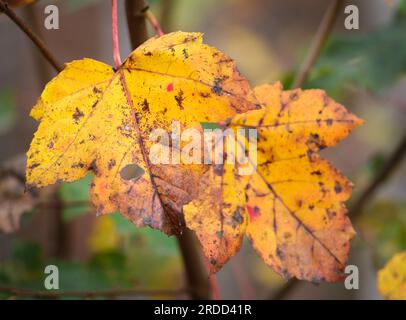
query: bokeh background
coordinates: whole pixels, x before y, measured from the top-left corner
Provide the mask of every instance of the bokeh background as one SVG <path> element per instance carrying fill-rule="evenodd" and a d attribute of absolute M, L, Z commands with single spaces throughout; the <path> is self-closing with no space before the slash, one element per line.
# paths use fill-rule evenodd
<path fill-rule="evenodd" d="M 37 125 L 28 115 L 45 84 L 56 74 L 24 34 L 4 15 L 0 15 L 0 202 L 0 287 L 7 286 L 43 290 L 44 266 L 55 263 L 60 269 L 60 286 L 62 290 L 94 290 L 141 287 L 148 288 L 179 288 L 184 282 L 184 271 L 176 240 L 151 229 L 137 229 L 117 213 L 96 218 L 94 207 L 87 204 L 91 175 L 78 182 L 51 187 L 33 194 L 24 193 L 23 179 L 24 157 Z M 328 94 L 367 122 L 338 146 L 322 153 L 355 183 L 354 198 L 365 187 L 404 134 L 406 129 L 406 1 L 353 0 L 346 3 L 358 5 L 360 12 L 360 30 L 344 29 L 345 14 L 340 15 L 332 32 L 304 87 L 325 89 Z M 286 88 L 290 86 L 329 3 L 325 0 L 150 0 L 151 7 L 166 32 L 178 30 L 205 32 L 205 42 L 215 46 L 235 59 L 241 71 L 253 85 L 281 80 Z M 355 225 L 358 235 L 353 241 L 349 264 L 358 265 L 360 273 L 360 290 L 346 290 L 343 284 L 319 284 L 301 283 L 283 297 L 287 299 L 381 299 L 376 288 L 376 273 L 394 254 L 406 249 L 406 185 L 405 181 L 406 165 L 402 164 L 369 204 Z M 112 64 L 110 0 L 43 0 L 31 5 L 15 10 L 44 40 L 61 62 L 90 57 Z M 217 275 L 222 299 L 271 299 L 286 282 L 264 264 L 246 241 L 241 250 Z M 46 30 L 43 25 L 46 4 L 57 4 L 60 12 L 60 30 Z M 119 0 L 121 53 L 124 57 L 131 51 L 123 3 Z M 123 298 L 151 298 L 143 295 L 128 295 Z M 12 295 L 0 292 L 0 298 L 17 298 Z M 8 176 L 7 171 L 22 173 Z M 163 295 L 154 297 L 175 298 Z"/>

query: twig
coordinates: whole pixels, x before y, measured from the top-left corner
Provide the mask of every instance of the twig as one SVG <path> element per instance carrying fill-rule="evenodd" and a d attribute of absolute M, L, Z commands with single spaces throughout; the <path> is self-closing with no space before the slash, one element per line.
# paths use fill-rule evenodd
<path fill-rule="evenodd" d="M 301 283 L 301 282 L 295 279 L 290 279 L 280 288 L 274 293 L 272 294 L 271 299 L 274 300 L 283 300 L 297 285 Z"/>
<path fill-rule="evenodd" d="M 112 33 L 113 53 L 115 66 L 118 68 L 122 63 L 121 64 L 121 59 L 119 45 L 118 23 L 117 18 L 117 0 L 113 0 L 111 1 L 112 5 Z"/>
<path fill-rule="evenodd" d="M 91 298 L 102 297 L 115 297 L 137 295 L 137 296 L 142 295 L 154 296 L 163 295 L 171 295 L 176 296 L 188 293 L 188 289 L 179 289 L 175 290 L 167 289 L 136 289 L 138 288 L 130 289 L 114 289 L 110 290 L 90 291 L 39 291 L 9 287 L 0 287 L 0 292 L 8 294 L 15 296 L 20 297 L 43 298 L 54 299 L 65 297 Z"/>
<path fill-rule="evenodd" d="M 152 12 L 147 6 L 146 8 L 143 13 L 144 13 L 145 18 L 147 19 L 155 30 L 157 34 L 159 37 L 164 35 L 164 32 L 163 32 L 161 27 L 156 18 Z"/>
<path fill-rule="evenodd" d="M 3 0 L 0 0 L 0 11 L 7 15 L 18 27 L 29 37 L 41 52 L 43 55 L 55 69 L 58 73 L 63 70 L 63 66 L 59 63 L 57 61 L 50 51 L 45 45 L 41 39 L 25 24 Z"/>
<path fill-rule="evenodd" d="M 356 219 L 360 217 L 367 202 L 371 200 L 375 193 L 387 180 L 395 170 L 400 163 L 403 159 L 406 153 L 406 132 L 400 142 L 395 149 L 390 155 L 384 164 L 381 170 L 378 171 L 378 172 L 369 184 L 356 200 L 351 206 L 348 212 L 348 216 L 353 219 Z M 295 288 L 301 282 L 295 279 L 290 279 L 276 294 L 272 294 L 271 299 L 282 299 Z"/>
<path fill-rule="evenodd" d="M 31 46 L 33 56 L 35 60 L 35 66 L 37 70 L 38 74 L 38 81 L 39 79 L 38 87 L 42 89 L 51 77 L 48 67 L 47 62 L 42 56 L 40 52 L 38 52 L 35 46 Z M 24 16 L 26 20 L 31 22 L 31 29 L 35 34 L 41 38 L 43 37 L 43 33 L 41 28 L 41 24 L 35 12 L 35 6 L 31 5 L 24 6 Z"/>
<path fill-rule="evenodd" d="M 371 182 L 358 198 L 353 204 L 349 210 L 349 216 L 352 218 L 358 218 L 362 213 L 365 206 L 370 198 L 373 197 L 378 188 L 383 185 L 390 176 L 401 162 L 406 154 L 406 132 L 395 149 L 390 155 L 382 167 L 375 176 Z"/>
<path fill-rule="evenodd" d="M 82 207 L 91 207 L 92 205 L 93 204 L 86 200 L 82 201 L 78 200 L 79 201 L 51 201 L 39 202 L 33 207 L 36 209 L 54 209 L 59 206 L 64 207 L 62 208 Z"/>
<path fill-rule="evenodd" d="M 328 37 L 339 14 L 343 0 L 332 0 L 332 1 L 327 9 L 319 26 L 316 34 L 313 40 L 305 60 L 303 62 L 297 74 L 293 83 L 293 88 L 299 88 L 304 84 L 307 79 L 311 69 L 312 68 L 320 53 L 322 48 Z"/>
<path fill-rule="evenodd" d="M 232 273 L 233 273 L 234 279 L 238 287 L 241 300 L 252 300 L 256 299 L 255 290 L 250 280 L 246 270 L 246 267 L 243 260 L 238 258 L 240 256 L 234 256 L 234 258 L 230 261 Z"/>

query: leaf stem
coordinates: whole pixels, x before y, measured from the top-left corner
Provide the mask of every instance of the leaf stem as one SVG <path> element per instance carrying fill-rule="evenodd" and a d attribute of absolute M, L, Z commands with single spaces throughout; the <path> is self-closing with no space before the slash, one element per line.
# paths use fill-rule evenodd
<path fill-rule="evenodd" d="M 164 33 L 160 25 L 155 16 L 149 8 L 150 7 L 146 7 L 143 12 L 143 13 L 145 17 L 150 23 L 155 30 L 157 35 L 160 37 L 164 35 Z"/>
<path fill-rule="evenodd" d="M 20 19 L 8 5 L 7 3 L 2 0 L 0 0 L 0 11 L 7 15 L 18 27 L 28 36 L 41 52 L 42 54 L 54 68 L 58 72 L 62 71 L 63 67 L 56 59 L 50 51 L 45 45 L 43 41 L 25 24 L 22 19 Z"/>
<path fill-rule="evenodd" d="M 117 68 L 122 64 L 121 59 L 119 45 L 118 23 L 117 12 L 117 0 L 112 0 L 112 33 L 113 53 L 114 61 L 115 65 Z"/>
<path fill-rule="evenodd" d="M 332 0 L 323 17 L 318 28 L 317 32 L 313 39 L 307 55 L 305 59 L 299 69 L 292 86 L 294 88 L 298 88 L 302 86 L 306 81 L 313 66 L 319 56 L 322 49 L 328 37 L 334 26 L 336 20 L 339 14 L 341 6 L 343 2 L 342 0 Z"/>

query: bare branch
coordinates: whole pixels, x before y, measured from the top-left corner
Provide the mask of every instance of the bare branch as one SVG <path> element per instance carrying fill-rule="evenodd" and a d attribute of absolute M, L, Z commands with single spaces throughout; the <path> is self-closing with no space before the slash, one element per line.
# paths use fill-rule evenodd
<path fill-rule="evenodd" d="M 152 296 L 167 295 L 176 296 L 188 293 L 188 289 L 179 289 L 175 290 L 167 289 L 136 289 L 138 288 L 130 289 L 114 289 L 110 290 L 90 291 L 38 291 L 34 290 L 24 289 L 9 287 L 0 287 L 0 292 L 3 293 L 9 294 L 13 296 L 22 297 L 40 298 L 49 299 L 56 299 L 66 297 L 91 298 L 104 297 L 109 297 L 111 298 L 116 297 L 142 295 Z"/>
<path fill-rule="evenodd" d="M 343 2 L 342 0 L 332 0 L 331 3 L 327 9 L 319 26 L 316 34 L 313 40 L 305 60 L 303 62 L 297 74 L 293 83 L 293 88 L 298 88 L 302 86 L 308 78 L 310 71 L 317 59 L 332 29 L 339 14 L 341 6 Z"/>
<path fill-rule="evenodd" d="M 43 41 L 25 24 L 4 1 L 0 0 L 0 12 L 2 12 L 8 16 L 34 43 L 48 61 L 55 69 L 58 72 L 62 71 L 63 67 L 56 59 L 50 51 L 45 45 Z"/>

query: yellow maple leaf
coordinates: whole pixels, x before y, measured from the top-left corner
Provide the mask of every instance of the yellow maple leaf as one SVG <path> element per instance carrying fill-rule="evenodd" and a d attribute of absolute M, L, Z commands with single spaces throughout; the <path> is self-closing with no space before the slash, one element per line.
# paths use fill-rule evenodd
<path fill-rule="evenodd" d="M 247 81 L 240 75 L 231 59 L 216 49 L 202 43 L 202 35 L 198 33 L 175 32 L 146 42 L 134 51 L 117 70 L 106 64 L 90 59 L 79 60 L 67 64 L 64 70 L 47 85 L 31 114 L 40 124 L 27 154 L 27 184 L 31 187 L 42 187 L 60 181 L 73 181 L 84 177 L 90 169 L 95 173 L 91 188 L 92 200 L 101 215 L 118 210 L 138 226 L 149 226 L 161 229 L 168 234 L 180 232 L 183 223 L 182 206 L 194 198 L 195 188 L 205 169 L 200 165 L 152 165 L 149 159 L 149 151 L 152 143 L 148 138 L 152 129 L 160 128 L 170 132 L 172 120 L 180 121 L 182 128 L 195 126 L 201 122 L 216 122 L 256 107 L 252 98 L 248 99 L 251 91 Z"/>
<path fill-rule="evenodd" d="M 396 255 L 390 259 L 383 269 L 379 270 L 377 280 L 378 289 L 382 296 L 390 300 L 406 300 L 406 252 L 404 252 Z"/>
<path fill-rule="evenodd" d="M 93 253 L 97 253 L 116 249 L 120 242 L 120 238 L 116 229 L 115 225 L 110 216 L 102 216 L 95 220 L 92 232 L 88 240 L 89 247 Z"/>
<path fill-rule="evenodd" d="M 299 90 L 283 91 L 279 83 L 274 85 L 264 85 L 255 89 L 256 98 L 262 105 L 262 109 L 236 115 L 228 122 L 230 128 L 256 128 L 258 132 L 257 161 L 251 161 L 256 170 L 252 176 L 239 176 L 234 166 L 224 165 L 222 169 L 223 173 L 211 187 L 203 185 L 197 198 L 184 207 L 185 219 L 188 227 L 196 231 L 205 252 L 211 263 L 211 268 L 215 273 L 239 249 L 244 234 L 247 234 L 256 250 L 265 262 L 277 272 L 285 276 L 314 281 L 334 281 L 341 279 L 349 251 L 349 241 L 355 234 L 342 203 L 349 198 L 352 184 L 325 160 L 321 159 L 317 153 L 320 149 L 334 145 L 347 136 L 351 130 L 363 122 L 329 97 L 321 90 Z M 207 203 L 216 203 L 199 216 L 198 211 L 203 200 Z M 230 197 L 235 191 L 238 196 Z"/>

